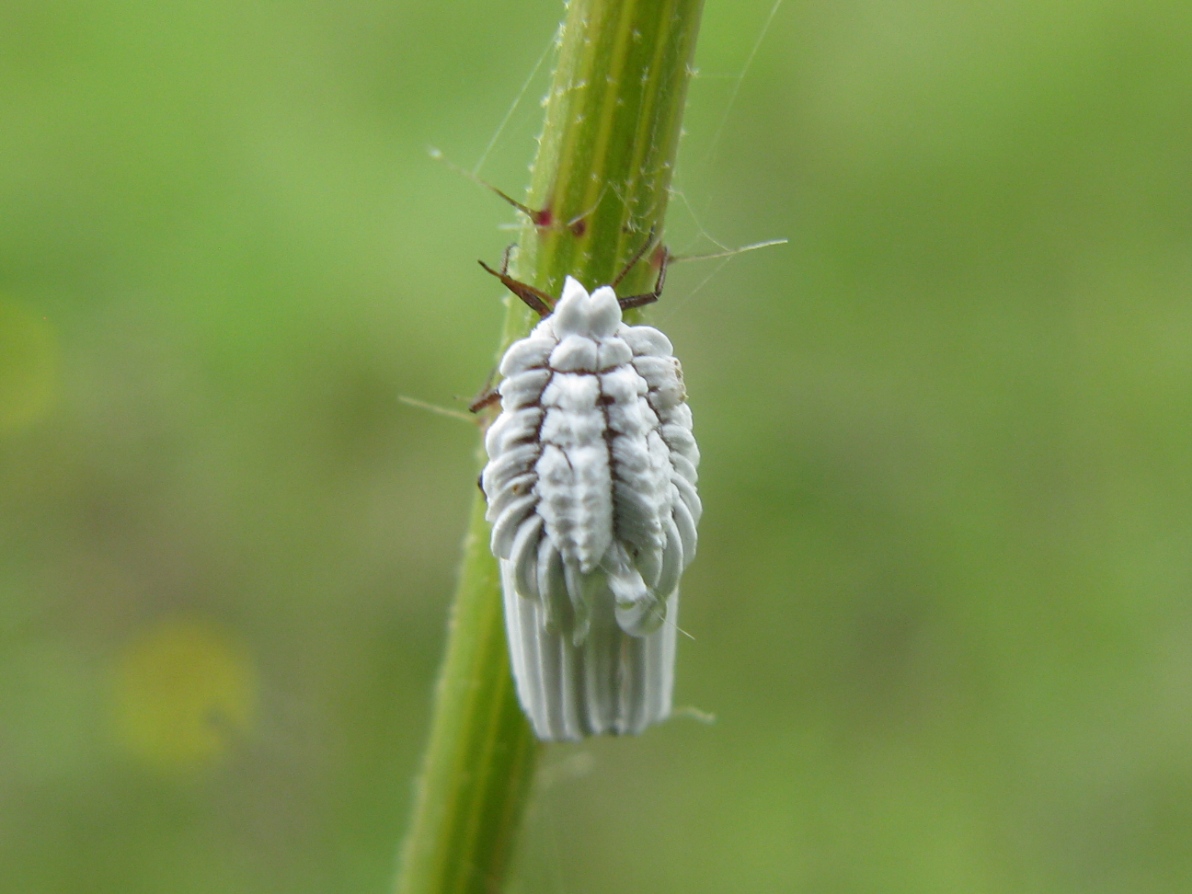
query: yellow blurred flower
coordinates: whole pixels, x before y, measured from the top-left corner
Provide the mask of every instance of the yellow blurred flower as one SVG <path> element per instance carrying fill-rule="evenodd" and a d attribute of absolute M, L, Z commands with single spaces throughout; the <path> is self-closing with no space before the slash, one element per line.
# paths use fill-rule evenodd
<path fill-rule="evenodd" d="M 0 434 L 20 430 L 40 420 L 53 405 L 57 385 L 58 347 L 54 330 L 50 323 L 16 303 L 0 298 Z"/>
<path fill-rule="evenodd" d="M 114 718 L 119 742 L 136 756 L 162 768 L 187 770 L 210 764 L 228 753 L 252 726 L 256 711 L 256 677 L 248 653 L 228 632 L 201 620 L 171 619 L 156 624 L 130 643 L 119 657 L 115 677 Z"/>

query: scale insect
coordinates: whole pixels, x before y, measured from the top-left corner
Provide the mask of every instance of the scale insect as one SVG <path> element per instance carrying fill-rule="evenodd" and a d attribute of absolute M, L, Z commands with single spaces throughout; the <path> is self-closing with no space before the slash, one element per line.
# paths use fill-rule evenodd
<path fill-rule="evenodd" d="M 618 299 L 614 288 L 646 251 L 647 243 L 612 284 L 590 291 L 568 276 L 559 300 L 480 263 L 543 318 L 533 331 L 508 349 L 499 365 L 501 412 L 485 434 L 488 462 L 480 479 L 492 528 L 491 546 L 500 566 L 511 661 L 519 699 L 539 740 L 566 741 L 593 735 L 637 733 L 671 714 L 679 579 L 695 553 L 701 505 L 696 489 L 698 456 L 680 365 L 666 336 L 650 326 L 624 324 L 621 311 L 658 300 L 667 270 L 665 250 L 654 291 Z"/>

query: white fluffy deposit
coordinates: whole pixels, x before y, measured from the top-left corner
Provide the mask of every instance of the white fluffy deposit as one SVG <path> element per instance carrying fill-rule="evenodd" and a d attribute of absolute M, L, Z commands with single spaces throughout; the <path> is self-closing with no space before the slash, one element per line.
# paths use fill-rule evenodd
<path fill-rule="evenodd" d="M 556 306 L 527 337 L 511 345 L 500 364 L 502 412 L 486 433 L 488 460 L 481 479 L 492 527 L 492 550 L 500 562 L 509 645 L 519 698 L 540 740 L 572 740 L 591 735 L 636 733 L 668 716 L 671 709 L 679 578 L 695 553 L 701 506 L 695 487 L 699 457 L 679 363 L 666 336 L 653 327 L 625 325 L 614 289 L 606 286 L 591 292 L 569 276 Z"/>

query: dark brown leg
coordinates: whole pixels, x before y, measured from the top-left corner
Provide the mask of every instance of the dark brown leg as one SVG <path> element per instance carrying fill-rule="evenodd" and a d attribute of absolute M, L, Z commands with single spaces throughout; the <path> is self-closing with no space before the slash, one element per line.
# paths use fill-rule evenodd
<path fill-rule="evenodd" d="M 612 282 L 611 287 L 615 289 L 625 277 L 641 259 L 654 242 L 655 231 L 652 227 L 646 241 L 638 250 Z"/>
<path fill-rule="evenodd" d="M 493 367 L 490 371 L 481 390 L 468 406 L 470 412 L 477 413 L 496 402 L 499 398 L 499 392 L 492 386 L 497 373 L 497 369 Z"/>
<path fill-rule="evenodd" d="M 644 306 L 658 301 L 663 290 L 670 255 L 664 247 L 662 251 L 662 256 L 658 276 L 653 290 L 648 293 L 623 297 L 618 299 L 618 303 L 623 310 Z"/>
<path fill-rule="evenodd" d="M 478 413 L 485 408 L 497 402 L 500 398 L 500 394 L 496 389 L 486 388 L 468 406 L 469 411 L 473 413 Z"/>
<path fill-rule="evenodd" d="M 495 270 L 488 266 L 484 261 L 480 259 L 479 263 L 481 267 L 501 281 L 509 291 L 515 295 L 540 316 L 545 317 L 551 313 L 554 299 L 542 291 L 530 285 L 514 279 L 504 272 Z M 507 249 L 505 262 L 507 265 L 508 257 L 508 251 Z"/>
<path fill-rule="evenodd" d="M 512 253 L 517 243 L 510 243 L 505 249 L 502 254 L 501 273 L 503 275 L 507 275 Z"/>

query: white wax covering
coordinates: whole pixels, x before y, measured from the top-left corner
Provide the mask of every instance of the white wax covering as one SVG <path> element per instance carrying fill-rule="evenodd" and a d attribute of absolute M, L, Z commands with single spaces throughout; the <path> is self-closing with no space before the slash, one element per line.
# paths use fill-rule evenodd
<path fill-rule="evenodd" d="M 558 305 L 527 337 L 510 346 L 500 365 L 502 411 L 485 436 L 489 460 L 482 477 L 492 531 L 492 550 L 500 561 L 511 657 L 519 698 L 540 740 L 574 740 L 588 735 L 636 733 L 670 715 L 679 577 L 694 556 L 701 505 L 695 488 L 699 458 L 680 368 L 668 339 L 655 328 L 625 325 L 612 287 L 588 291 L 568 276 Z"/>

